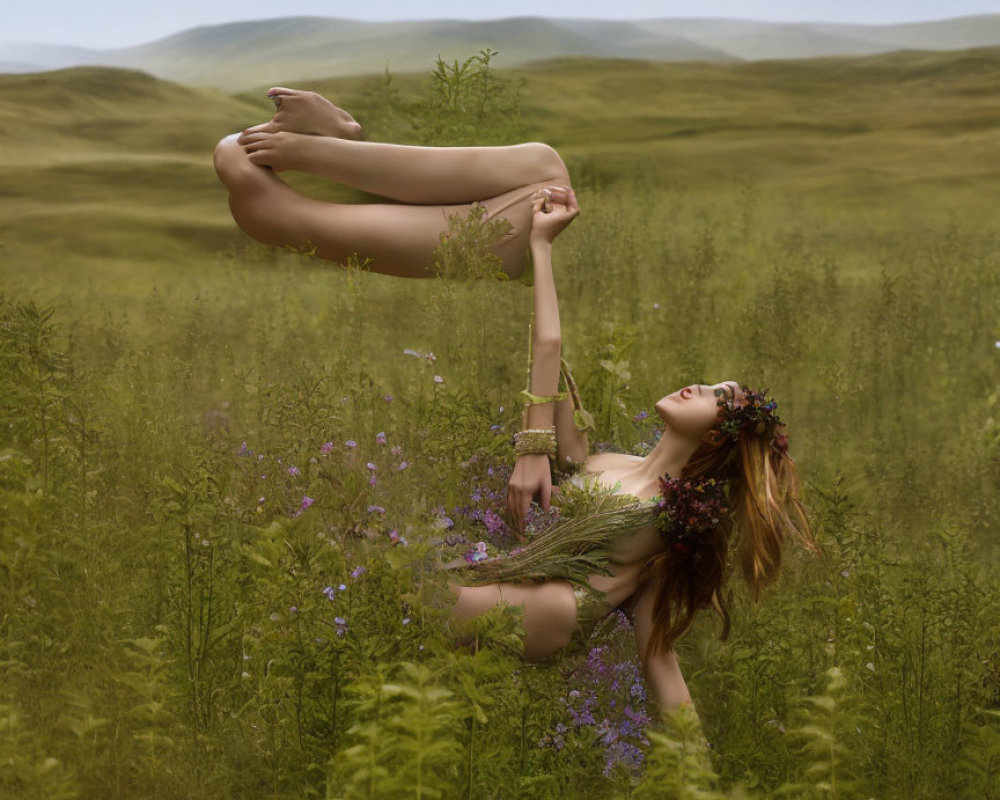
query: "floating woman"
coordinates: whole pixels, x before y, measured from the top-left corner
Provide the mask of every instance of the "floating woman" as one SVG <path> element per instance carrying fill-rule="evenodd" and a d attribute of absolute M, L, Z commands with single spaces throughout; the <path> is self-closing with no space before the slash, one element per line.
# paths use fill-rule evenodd
<path fill-rule="evenodd" d="M 524 270 L 532 216 L 532 196 L 537 190 L 551 185 L 570 186 L 570 178 L 559 154 L 547 144 L 529 143 L 505 147 L 466 147 L 436 148 L 356 141 L 361 128 L 351 116 L 316 93 L 278 87 L 268 92 L 278 107 L 272 120 L 224 138 L 215 149 L 215 169 L 229 193 L 229 206 L 235 221 L 245 233 L 264 244 L 310 250 L 319 258 L 345 264 L 353 256 L 363 257 L 372 271 L 404 277 L 434 277 L 434 256 L 454 217 L 466 218 L 475 204 L 485 210 L 484 224 L 502 218 L 510 226 L 492 248 L 507 276 L 517 279 Z M 275 174 L 287 170 L 308 172 L 389 199 L 397 203 L 340 204 L 317 201 L 294 190 Z"/>
<path fill-rule="evenodd" d="M 534 323 L 524 430 L 515 436 L 516 462 L 508 490 L 508 507 L 519 530 L 534 496 L 547 508 L 552 490 L 551 461 L 580 469 L 572 481 L 595 498 L 584 514 L 558 521 L 506 557 L 482 560 L 456 571 L 449 608 L 458 625 L 502 603 L 523 608 L 524 654 L 528 660 L 547 660 L 575 641 L 584 641 L 597 622 L 619 607 L 630 616 L 650 695 L 664 713 L 692 701 L 672 648 L 701 608 L 715 608 L 726 636 L 730 620 L 721 590 L 727 576 L 731 538 L 738 533 L 736 556 L 754 596 L 778 574 L 784 542 L 791 537 L 813 548 L 807 517 L 799 500 L 796 470 L 774 401 L 734 381 L 686 386 L 654 404 L 664 432 L 645 458 L 615 453 L 588 455 L 587 417 L 569 372 L 561 364 L 561 327 L 551 257 L 553 240 L 580 212 L 563 161 L 550 146 L 534 143 L 510 147 L 426 148 L 354 141 L 360 128 L 351 116 L 314 93 L 272 89 L 278 110 L 272 121 L 226 138 L 216 148 L 215 168 L 229 191 L 232 214 L 243 231 L 266 244 L 300 247 L 309 242 L 319 257 L 341 262 L 360 253 L 375 271 L 407 277 L 432 277 L 434 255 L 454 215 L 468 214 L 477 202 L 491 219 L 506 219 L 510 228 L 493 249 L 508 276 L 520 275 L 529 253 L 534 263 Z M 308 171 L 399 202 L 395 204 L 346 205 L 323 203 L 298 194 L 274 174 L 287 168 Z M 567 392 L 558 391 L 562 372 Z"/>

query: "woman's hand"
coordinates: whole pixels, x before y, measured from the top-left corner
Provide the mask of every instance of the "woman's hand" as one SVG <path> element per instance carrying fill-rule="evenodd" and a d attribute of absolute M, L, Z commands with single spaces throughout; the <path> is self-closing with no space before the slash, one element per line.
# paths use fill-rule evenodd
<path fill-rule="evenodd" d="M 529 238 L 532 243 L 541 242 L 551 243 L 561 231 L 565 229 L 579 213 L 580 209 L 572 189 L 568 187 L 554 186 L 549 188 L 538 190 L 533 196 L 533 207 L 532 230 Z"/>
<path fill-rule="evenodd" d="M 518 458 L 508 484 L 507 501 L 509 512 L 514 521 L 516 532 L 523 532 L 525 518 L 533 498 L 537 493 L 543 510 L 548 511 L 552 490 L 551 470 L 548 456 L 543 454 L 526 454 Z M 523 537 L 518 537 L 523 541 Z"/>

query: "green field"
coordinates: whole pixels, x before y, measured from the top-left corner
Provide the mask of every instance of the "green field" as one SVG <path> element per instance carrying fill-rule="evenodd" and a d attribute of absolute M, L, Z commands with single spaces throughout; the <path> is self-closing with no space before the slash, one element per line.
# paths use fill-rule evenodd
<path fill-rule="evenodd" d="M 1000 237 L 995 198 L 1000 196 L 1000 48 L 961 52 L 718 65 L 560 59 L 497 75 L 484 112 L 437 113 L 427 76 L 376 76 L 305 83 L 353 112 L 373 139 L 418 143 L 548 141 L 565 156 L 584 212 L 555 246 L 565 350 L 598 423 L 597 441 L 639 452 L 655 433 L 641 413 L 686 381 L 736 379 L 770 387 L 788 424 L 823 555 L 789 549 L 783 579 L 755 606 L 734 578 L 734 635 L 721 644 L 708 614 L 677 650 L 712 750 L 680 720 L 650 723 L 629 634 L 618 627 L 586 658 L 527 668 L 516 658 L 516 615 L 499 613 L 484 621 L 478 648 L 455 652 L 434 596 L 443 580 L 422 568 L 427 558 L 487 537 L 481 513 L 495 507 L 524 373 L 531 288 L 520 283 L 401 281 L 255 245 L 233 225 L 210 159 L 219 137 L 269 116 L 264 90 L 232 95 L 165 82 L 137 72 L 90 68 L 0 77 L 0 423 L 0 796 L 15 798 L 693 797 L 1000 798 L 1000 547 Z M 288 176 L 293 185 L 330 200 L 365 199 L 309 176 Z"/>

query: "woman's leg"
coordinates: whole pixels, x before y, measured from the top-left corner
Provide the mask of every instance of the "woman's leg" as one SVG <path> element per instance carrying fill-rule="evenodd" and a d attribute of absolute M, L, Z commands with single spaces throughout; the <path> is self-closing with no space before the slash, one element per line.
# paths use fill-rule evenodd
<path fill-rule="evenodd" d="M 536 142 L 503 147 L 422 147 L 354 141 L 361 129 L 349 114 L 316 93 L 276 87 L 268 92 L 278 107 L 271 121 L 245 129 L 239 141 L 246 148 L 252 163 L 279 171 L 291 169 L 313 173 L 367 192 L 410 204 L 465 204 L 492 198 L 531 184 L 571 185 L 568 173 L 558 153 L 548 145 Z"/>
<path fill-rule="evenodd" d="M 312 173 L 366 192 L 410 204 L 452 204 L 476 202 L 532 184 L 569 186 L 569 176 L 561 159 L 552 147 L 537 142 L 501 147 L 426 147 L 354 141 L 339 138 L 284 132 L 261 132 L 240 135 L 239 143 L 245 147 L 252 163 L 279 171 L 294 170 Z"/>
<path fill-rule="evenodd" d="M 523 617 L 525 658 L 530 661 L 545 660 L 570 643 L 577 624 L 577 607 L 571 584 L 565 581 L 547 581 L 539 584 L 524 584 L 502 583 L 471 587 L 451 585 L 458 597 L 451 610 L 457 621 L 462 622 L 490 610 L 501 602 L 524 607 Z"/>
<path fill-rule="evenodd" d="M 266 244 L 305 249 L 324 259 L 344 263 L 354 254 L 370 259 L 370 269 L 383 273 L 406 277 L 433 277 L 433 257 L 443 235 L 448 233 L 450 216 L 467 216 L 470 207 L 466 204 L 446 205 L 335 204 L 316 201 L 295 191 L 266 167 L 255 165 L 237 142 L 238 134 L 233 134 L 220 142 L 215 151 L 215 167 L 229 194 L 229 205 L 236 223 L 251 237 Z M 510 229 L 492 249 L 507 274 L 516 278 L 523 269 L 532 219 L 531 195 L 545 184 L 531 184 L 482 201 L 489 219 L 500 215 L 510 223 Z"/>

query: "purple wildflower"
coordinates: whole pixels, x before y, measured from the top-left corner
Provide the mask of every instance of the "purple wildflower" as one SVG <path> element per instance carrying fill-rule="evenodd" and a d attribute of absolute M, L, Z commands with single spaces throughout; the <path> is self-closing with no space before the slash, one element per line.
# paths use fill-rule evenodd
<path fill-rule="evenodd" d="M 395 456 L 402 455 L 402 446 L 396 445 L 390 449 L 390 453 Z"/>
<path fill-rule="evenodd" d="M 332 451 L 334 447 L 334 443 L 331 441 L 325 443 L 321 446 L 320 451 L 323 454 L 328 454 Z"/>
<path fill-rule="evenodd" d="M 331 601 L 334 599 L 336 589 L 330 586 L 328 586 L 323 589 L 322 593 Z"/>
<path fill-rule="evenodd" d="M 301 512 L 309 508 L 315 501 L 311 498 L 307 496 L 303 496 L 299 510 L 301 514 Z"/>
<path fill-rule="evenodd" d="M 386 436 L 385 432 L 378 432 L 375 438 L 376 444 L 381 445 L 386 445 Z"/>
<path fill-rule="evenodd" d="M 410 618 L 404 618 L 402 621 L 402 625 L 408 625 L 410 622 Z"/>
<path fill-rule="evenodd" d="M 409 464 L 405 459 L 398 464 L 397 469 L 398 471 L 402 471 L 408 468 Z"/>
<path fill-rule="evenodd" d="M 405 546 L 408 544 L 406 539 L 400 535 L 396 529 L 389 530 L 389 537 L 391 542 L 396 545 L 401 544 Z"/>
<path fill-rule="evenodd" d="M 357 566 L 350 574 L 352 579 L 355 579 L 366 572 L 368 572 L 364 566 Z"/>
<path fill-rule="evenodd" d="M 383 398 L 385 402 L 390 403 L 393 399 L 392 395 L 386 394 Z"/>
<path fill-rule="evenodd" d="M 491 508 L 487 508 L 483 517 L 483 521 L 489 533 L 494 534 L 505 530 L 506 526 L 501 517 Z"/>
<path fill-rule="evenodd" d="M 299 468 L 293 466 L 287 467 L 287 473 L 291 476 L 295 477 L 301 475 Z"/>
<path fill-rule="evenodd" d="M 357 446 L 357 442 L 353 440 L 348 440 L 345 442 L 345 446 L 350 449 L 355 449 Z"/>
<path fill-rule="evenodd" d="M 367 507 L 367 513 L 383 514 L 387 513 L 384 507 L 378 505 L 372 504 Z"/>
<path fill-rule="evenodd" d="M 368 462 L 366 465 L 367 469 L 373 472 L 377 470 L 377 466 L 372 462 Z"/>
<path fill-rule="evenodd" d="M 434 375 L 433 381 L 438 384 L 443 384 L 444 382 L 444 378 L 440 375 Z"/>

